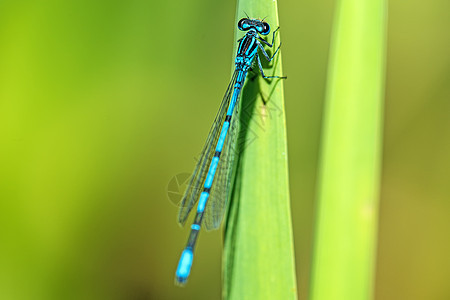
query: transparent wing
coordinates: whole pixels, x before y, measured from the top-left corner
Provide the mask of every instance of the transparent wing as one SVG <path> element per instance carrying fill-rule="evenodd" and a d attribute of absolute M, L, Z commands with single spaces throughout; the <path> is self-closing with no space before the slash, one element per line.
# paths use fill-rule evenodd
<path fill-rule="evenodd" d="M 206 229 L 211 230 L 219 228 L 223 218 L 230 195 L 230 190 L 232 179 L 234 161 L 237 154 L 236 139 L 239 133 L 239 97 L 238 97 L 231 121 L 230 128 L 224 144 L 223 150 L 221 154 L 217 172 L 215 177 L 216 177 L 212 186 L 210 196 L 206 206 L 205 219 L 205 225 Z"/>
<path fill-rule="evenodd" d="M 206 178 L 211 161 L 214 155 L 217 142 L 219 138 L 221 127 L 224 121 L 231 97 L 237 76 L 237 72 L 235 71 L 232 76 L 232 78 L 228 86 L 220 107 L 209 133 L 199 160 L 197 163 L 186 190 L 180 203 L 180 207 L 178 217 L 178 222 L 182 225 L 184 225 L 190 212 L 198 200 L 200 195 L 203 190 L 203 185 Z"/>

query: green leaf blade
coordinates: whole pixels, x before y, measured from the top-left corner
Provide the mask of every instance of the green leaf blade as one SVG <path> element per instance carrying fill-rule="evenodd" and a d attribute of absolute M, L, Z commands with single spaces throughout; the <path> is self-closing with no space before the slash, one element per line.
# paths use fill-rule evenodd
<path fill-rule="evenodd" d="M 240 116 L 241 128 L 238 140 L 242 140 L 233 194 L 226 224 L 223 268 L 224 272 L 224 299 L 297 299 L 293 243 L 290 209 L 285 112 L 284 107 L 283 79 L 265 80 L 258 75 L 258 79 L 252 80 L 250 73 L 242 91 Z M 277 2 L 265 0 L 263 1 L 238 1 L 236 22 L 247 14 L 252 18 L 264 18 L 271 26 L 273 32 L 278 26 Z M 271 64 L 265 69 L 266 75 L 283 75 L 281 64 L 281 53 L 279 53 Z M 279 31 L 276 36 L 274 46 L 269 52 L 273 53 L 280 43 Z M 235 40 L 242 38 L 242 32 L 236 32 Z M 273 35 L 269 34 L 269 42 Z"/>
<path fill-rule="evenodd" d="M 372 299 L 373 290 L 378 210 L 379 179 L 381 166 L 382 116 L 384 85 L 385 49 L 386 32 L 386 3 L 382 0 L 361 1 L 352 0 L 338 2 L 331 48 L 322 140 L 315 244 L 313 256 L 311 287 L 311 300 L 332 299 Z"/>

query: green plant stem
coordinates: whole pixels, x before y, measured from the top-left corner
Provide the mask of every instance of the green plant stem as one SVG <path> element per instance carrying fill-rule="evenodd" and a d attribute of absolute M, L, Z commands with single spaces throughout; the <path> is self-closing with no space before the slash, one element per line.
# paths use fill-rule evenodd
<path fill-rule="evenodd" d="M 286 132 L 283 87 L 283 79 L 265 80 L 259 75 L 255 80 L 249 79 L 255 76 L 250 72 L 242 93 L 240 107 L 240 118 L 241 128 L 238 139 L 241 145 L 234 188 L 226 224 L 223 267 L 224 273 L 224 299 L 297 299 L 295 264 L 291 223 L 288 178 Z M 271 0 L 261 0 L 259 1 L 238 1 L 236 22 L 247 14 L 252 18 L 265 18 L 274 31 L 278 26 L 277 3 Z M 282 75 L 281 54 L 265 69 L 266 75 Z M 273 53 L 280 42 L 279 31 L 275 40 L 275 46 L 269 52 Z M 242 32 L 236 32 L 235 39 L 242 37 Z M 269 34 L 269 43 L 273 35 Z"/>
<path fill-rule="evenodd" d="M 318 201 L 310 296 L 311 300 L 370 299 L 373 293 L 374 272 L 378 213 L 379 183 L 381 163 L 382 134 L 386 32 L 386 2 L 382 0 L 338 0 L 331 47 L 326 101 L 325 106 L 320 167 Z"/>

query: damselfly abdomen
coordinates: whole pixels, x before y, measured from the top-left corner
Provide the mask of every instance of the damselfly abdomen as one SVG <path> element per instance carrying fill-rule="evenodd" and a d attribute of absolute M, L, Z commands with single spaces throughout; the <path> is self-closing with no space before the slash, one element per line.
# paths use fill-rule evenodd
<path fill-rule="evenodd" d="M 271 44 L 259 36 L 267 36 L 270 32 L 270 25 L 263 20 L 244 18 L 238 22 L 238 29 L 246 32 L 245 36 L 238 40 L 239 44 L 235 62 L 235 68 L 218 113 L 215 119 L 200 157 L 182 200 L 178 218 L 179 223 L 183 225 L 198 199 L 197 211 L 186 246 L 182 253 L 176 272 L 176 283 L 181 284 L 186 283 L 192 265 L 195 245 L 204 218 L 206 229 L 216 229 L 220 226 L 226 207 L 231 185 L 232 166 L 235 153 L 232 149 L 234 144 L 238 125 L 237 109 L 240 93 L 248 72 L 256 59 L 261 75 L 265 78 L 286 78 L 278 76 L 265 76 L 259 56 L 260 52 L 270 62 L 279 50 L 280 45 L 272 56 L 268 55 L 263 46 L 273 47 L 274 38 L 278 28 L 273 33 Z"/>

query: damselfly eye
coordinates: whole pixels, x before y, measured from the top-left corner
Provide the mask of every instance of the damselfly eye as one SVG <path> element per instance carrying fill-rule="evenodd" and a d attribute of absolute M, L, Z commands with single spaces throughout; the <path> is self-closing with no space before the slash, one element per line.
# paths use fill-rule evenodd
<path fill-rule="evenodd" d="M 268 23 L 264 22 L 263 23 L 263 28 L 260 32 L 259 30 L 260 34 L 265 35 L 269 34 L 270 30 L 270 27 Z"/>
<path fill-rule="evenodd" d="M 238 29 L 242 31 L 250 30 L 249 29 L 250 27 L 248 23 L 248 19 L 246 18 L 241 19 L 238 23 Z"/>

